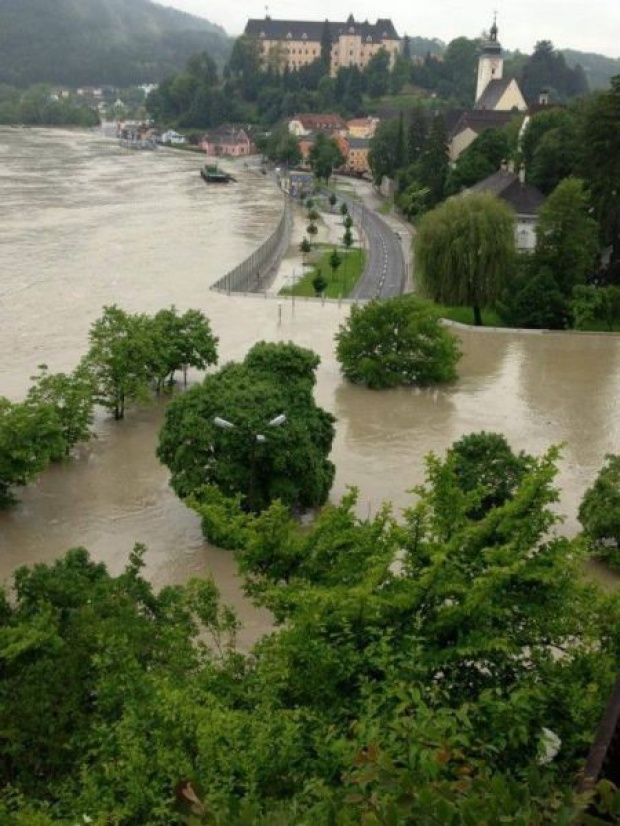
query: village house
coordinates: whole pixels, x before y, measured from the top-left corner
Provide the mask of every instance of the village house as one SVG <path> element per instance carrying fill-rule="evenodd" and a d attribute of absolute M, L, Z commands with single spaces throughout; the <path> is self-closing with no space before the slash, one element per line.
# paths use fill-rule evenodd
<path fill-rule="evenodd" d="M 380 118 L 369 116 L 367 117 L 350 119 L 346 125 L 347 129 L 347 133 L 350 138 L 354 138 L 369 139 L 373 137 L 380 122 Z"/>
<path fill-rule="evenodd" d="M 347 131 L 347 123 L 342 117 L 336 114 L 297 114 L 290 119 L 288 123 L 288 129 L 290 133 L 298 137 L 307 136 L 320 131 L 332 135 L 338 133 L 344 135 Z"/>
<path fill-rule="evenodd" d="M 255 148 L 250 138 L 245 130 L 240 128 L 222 126 L 212 130 L 205 134 L 200 143 L 200 147 L 207 155 L 237 157 L 242 157 L 250 155 L 255 152 Z"/>
<path fill-rule="evenodd" d="M 523 167 L 517 174 L 504 165 L 500 170 L 466 190 L 463 194 L 465 198 L 468 193 L 483 192 L 491 193 L 509 205 L 514 211 L 516 215 L 515 234 L 515 245 L 517 250 L 521 252 L 531 252 L 536 246 L 536 227 L 538 223 L 538 213 L 545 200 L 544 195 L 535 187 L 525 182 L 525 171 Z"/>
<path fill-rule="evenodd" d="M 173 130 L 169 130 L 161 134 L 159 140 L 162 144 L 177 145 L 186 145 L 188 141 L 186 137 Z"/>
<path fill-rule="evenodd" d="M 392 67 L 401 47 L 401 41 L 390 19 L 379 19 L 374 23 L 356 21 L 352 15 L 344 22 L 274 20 L 268 15 L 263 19 L 249 19 L 244 34 L 260 43 L 263 66 L 278 71 L 288 70 L 293 71 L 308 65 L 321 57 L 321 44 L 328 39 L 331 44 L 330 59 L 330 74 L 334 77 L 340 67 L 355 66 L 364 70 L 372 56 L 384 48 L 388 53 Z"/>
<path fill-rule="evenodd" d="M 359 176 L 367 176 L 371 174 L 368 157 L 369 157 L 370 140 L 367 138 L 350 137 L 346 139 L 348 146 L 348 150 L 345 156 L 346 160 L 343 170 L 347 173 Z"/>

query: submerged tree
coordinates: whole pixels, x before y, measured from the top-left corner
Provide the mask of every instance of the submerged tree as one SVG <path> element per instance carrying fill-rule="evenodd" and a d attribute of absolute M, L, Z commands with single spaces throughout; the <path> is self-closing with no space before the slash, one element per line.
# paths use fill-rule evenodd
<path fill-rule="evenodd" d="M 412 294 L 383 301 L 374 300 L 364 306 L 354 305 L 348 319 L 340 328 L 336 336 L 336 353 L 344 374 L 350 380 L 375 389 L 405 385 L 424 386 L 456 379 L 456 364 L 461 355 L 456 337 L 442 326 L 435 310 Z"/>
<path fill-rule="evenodd" d="M 212 484 L 229 497 L 241 492 L 250 511 L 260 511 L 277 497 L 290 506 L 311 507 L 323 504 L 330 490 L 335 468 L 328 458 L 334 434 L 333 417 L 314 403 L 313 392 L 318 355 L 292 344 L 268 344 L 264 342 L 254 345 L 242 363 L 230 363 L 172 402 L 167 409 L 165 423 L 160 434 L 158 457 L 172 472 L 171 485 L 180 497 L 199 496 L 201 487 Z"/>

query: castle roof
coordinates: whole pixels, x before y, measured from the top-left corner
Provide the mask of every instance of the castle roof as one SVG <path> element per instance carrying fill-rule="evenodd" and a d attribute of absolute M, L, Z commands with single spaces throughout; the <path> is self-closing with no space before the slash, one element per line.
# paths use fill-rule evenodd
<path fill-rule="evenodd" d="M 268 16 L 262 19 L 249 19 L 246 25 L 245 34 L 253 37 L 271 40 L 307 40 L 317 42 L 321 41 L 326 22 L 332 42 L 336 42 L 341 35 L 352 34 L 359 35 L 364 41 L 373 42 L 380 42 L 384 40 L 400 40 L 391 20 L 387 19 L 377 19 L 376 23 L 372 24 L 367 21 L 361 23 L 354 20 L 352 14 L 346 22 L 319 21 L 279 20 L 273 20 Z"/>

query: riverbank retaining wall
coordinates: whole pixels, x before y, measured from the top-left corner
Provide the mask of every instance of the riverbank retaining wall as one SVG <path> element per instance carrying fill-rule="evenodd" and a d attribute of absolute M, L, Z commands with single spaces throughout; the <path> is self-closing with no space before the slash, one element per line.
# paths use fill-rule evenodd
<path fill-rule="evenodd" d="M 291 201 L 287 196 L 283 196 L 283 210 L 279 223 L 271 235 L 246 259 L 213 284 L 211 289 L 223 293 L 229 294 L 235 292 L 247 293 L 264 291 L 268 288 L 276 273 L 282 259 L 290 244 L 293 220 Z"/>

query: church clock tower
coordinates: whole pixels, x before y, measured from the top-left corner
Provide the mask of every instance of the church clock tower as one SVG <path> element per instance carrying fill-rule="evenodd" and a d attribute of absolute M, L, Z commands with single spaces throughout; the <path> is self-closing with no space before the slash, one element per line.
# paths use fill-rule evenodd
<path fill-rule="evenodd" d="M 482 51 L 479 59 L 476 92 L 476 102 L 480 99 L 485 89 L 492 80 L 497 80 L 502 79 L 503 73 L 503 62 L 501 46 L 497 39 L 498 30 L 496 22 L 495 18 L 488 37 L 484 42 L 482 46 Z"/>

